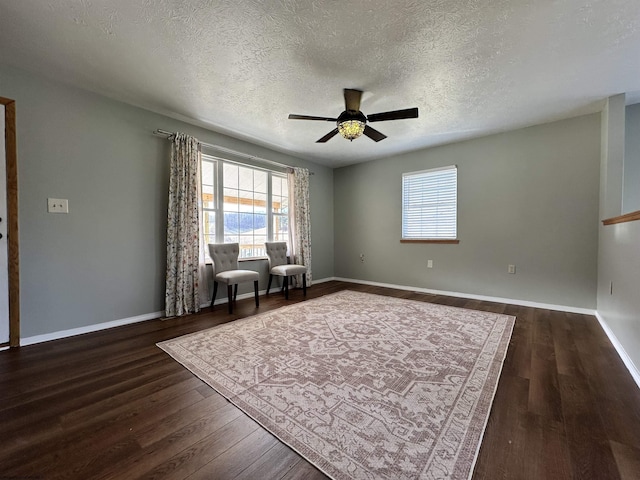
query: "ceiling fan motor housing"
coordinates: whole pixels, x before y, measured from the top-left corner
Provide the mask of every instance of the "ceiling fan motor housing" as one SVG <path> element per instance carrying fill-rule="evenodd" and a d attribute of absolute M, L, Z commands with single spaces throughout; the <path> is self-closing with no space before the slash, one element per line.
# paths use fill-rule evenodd
<path fill-rule="evenodd" d="M 343 122 L 351 120 L 356 120 L 365 123 L 367 122 L 367 117 L 360 111 L 348 110 L 344 110 L 337 119 L 337 126 Z"/>

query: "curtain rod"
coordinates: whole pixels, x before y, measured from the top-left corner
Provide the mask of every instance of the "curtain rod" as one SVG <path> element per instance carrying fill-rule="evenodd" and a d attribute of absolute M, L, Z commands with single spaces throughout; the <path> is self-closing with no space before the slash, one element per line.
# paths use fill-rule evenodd
<path fill-rule="evenodd" d="M 206 147 L 210 148 L 226 153 L 244 158 L 250 160 L 255 160 L 272 165 L 283 168 L 294 168 L 290 165 L 285 164 L 262 158 L 257 156 L 251 155 L 224 147 L 200 141 L 198 141 L 200 145 Z M 167 131 L 161 129 L 157 129 L 152 133 L 155 135 L 162 136 L 169 138 L 175 135 L 175 133 Z M 314 172 L 309 171 L 309 175 L 314 175 Z"/>

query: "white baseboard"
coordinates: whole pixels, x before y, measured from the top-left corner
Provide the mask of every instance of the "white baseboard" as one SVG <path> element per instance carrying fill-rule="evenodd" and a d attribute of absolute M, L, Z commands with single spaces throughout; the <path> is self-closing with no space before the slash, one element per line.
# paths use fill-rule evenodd
<path fill-rule="evenodd" d="M 312 279 L 312 285 L 326 282 L 328 281 L 335 280 L 334 276 L 321 279 Z M 214 306 L 228 303 L 228 300 L 226 296 L 222 296 L 224 297 L 217 298 L 214 303 Z M 254 292 L 246 292 L 248 293 L 239 294 L 237 298 L 238 299 L 254 298 Z M 201 304 L 201 308 L 205 308 L 210 306 L 210 299 L 205 303 Z M 258 291 L 259 295 L 266 295 L 266 289 Z M 279 291 L 279 287 L 275 287 L 269 291 L 273 292 Z M 311 289 L 311 285 L 307 287 Z"/>
<path fill-rule="evenodd" d="M 339 277 L 326 277 L 321 279 L 313 279 L 313 284 L 318 284 L 334 280 L 417 292 L 450 296 L 518 305 L 592 315 L 597 315 L 594 310 L 513 299 L 438 290 L 354 279 Z M 66 330 L 28 337 L 21 338 L 20 345 L 25 346 L 102 330 L 115 327 L 164 317 L 164 310 L 132 317 Z M 617 350 L 624 352 L 621 346 L 611 331 L 602 320 L 598 317 Z M 631 369 L 626 362 L 630 362 L 634 369 L 632 373 L 637 382 L 640 376 L 626 353 L 620 354 L 627 367 Z M 252 298 L 255 293 L 250 292 L 238 295 L 238 299 Z M 216 299 L 214 305 L 227 304 L 227 297 Z M 202 304 L 200 308 L 205 308 L 210 305 L 210 301 Z M 267 289 L 259 291 L 259 295 L 264 295 Z"/>
<path fill-rule="evenodd" d="M 20 345 L 25 346 L 74 336 L 98 331 L 120 326 L 136 323 L 153 319 L 164 318 L 165 311 L 159 311 L 122 319 L 60 331 L 53 332 L 45 334 L 21 338 Z M 238 295 L 237 299 L 253 298 L 254 292 L 251 292 Z M 313 284 L 326 282 L 335 279 L 332 277 L 329 278 L 313 280 Z M 217 299 L 213 305 L 217 305 L 227 303 L 227 297 Z M 210 306 L 210 300 L 208 302 L 201 304 L 201 308 L 205 308 Z M 267 289 L 259 291 L 259 295 L 264 295 Z"/>
<path fill-rule="evenodd" d="M 111 328 L 145 321 L 162 317 L 165 312 L 160 311 L 127 318 L 115 320 L 98 324 L 90 325 L 67 330 L 59 331 L 45 334 L 22 338 L 20 340 L 20 345 L 24 346 L 60 339 L 107 329 Z"/>
<path fill-rule="evenodd" d="M 449 296 L 502 303 L 538 308 L 575 313 L 591 315 L 595 315 L 596 311 L 592 309 L 544 303 L 515 299 L 472 294 L 459 292 L 445 291 L 416 287 L 376 282 L 338 277 L 334 277 L 333 280 L 362 284 L 396 289 L 424 293 Z"/>
<path fill-rule="evenodd" d="M 225 289 L 225 296 L 220 298 L 216 299 L 213 306 L 217 305 L 224 304 L 228 303 L 228 300 L 226 296 L 226 286 Z M 237 297 L 238 300 L 249 298 L 254 298 L 254 292 L 246 292 L 248 293 L 239 294 Z M 211 304 L 210 298 L 208 301 L 200 305 L 201 309 L 204 308 L 208 308 Z M 260 296 L 266 294 L 266 289 L 258 292 Z"/>
<path fill-rule="evenodd" d="M 595 315 L 604 331 L 614 347 L 636 383 L 640 388 L 640 371 L 633 362 L 618 339 L 605 320 L 597 311 Z"/>
<path fill-rule="evenodd" d="M 336 277 L 324 277 L 326 278 L 318 279 L 313 279 L 313 284 L 324 283 L 330 281 L 336 280 Z"/>

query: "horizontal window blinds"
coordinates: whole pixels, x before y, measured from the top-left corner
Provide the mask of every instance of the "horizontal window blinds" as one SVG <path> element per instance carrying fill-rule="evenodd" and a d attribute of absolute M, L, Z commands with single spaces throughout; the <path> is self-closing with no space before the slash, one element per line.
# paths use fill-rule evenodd
<path fill-rule="evenodd" d="M 455 239 L 457 235 L 457 166 L 450 166 L 437 169 L 402 174 L 402 239 Z"/>

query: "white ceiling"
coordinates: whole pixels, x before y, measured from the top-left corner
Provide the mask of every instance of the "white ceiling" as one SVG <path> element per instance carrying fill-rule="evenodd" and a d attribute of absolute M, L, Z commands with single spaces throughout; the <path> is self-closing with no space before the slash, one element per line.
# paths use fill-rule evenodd
<path fill-rule="evenodd" d="M 0 0 L 0 62 L 36 73 L 326 165 L 340 166 L 449 142 L 598 111 L 606 97 L 619 93 L 640 91 L 640 2 L 636 0 L 349 0 L 48 0 Z M 364 136 L 350 143 L 338 136 L 323 145 L 314 142 L 335 127 L 332 123 L 286 119 L 289 113 L 335 117 L 344 109 L 343 87 L 365 90 L 360 110 L 367 114 L 418 106 L 421 118 L 375 123 L 374 127 L 390 137 L 377 144 Z"/>

